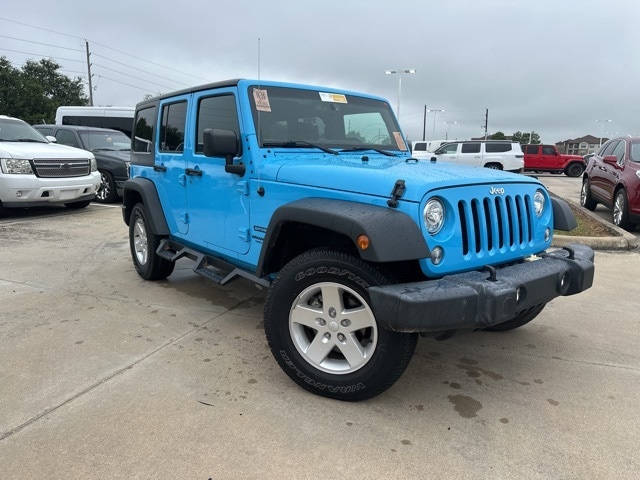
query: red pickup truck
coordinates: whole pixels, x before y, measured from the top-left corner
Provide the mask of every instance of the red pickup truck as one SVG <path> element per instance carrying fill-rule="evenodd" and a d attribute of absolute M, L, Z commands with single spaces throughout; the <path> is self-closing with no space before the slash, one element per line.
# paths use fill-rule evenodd
<path fill-rule="evenodd" d="M 530 144 L 521 146 L 524 153 L 524 171 L 563 173 L 570 177 L 579 177 L 583 172 L 585 168 L 585 163 L 582 156 L 576 155 L 561 154 L 557 149 L 555 145 L 540 145 Z"/>

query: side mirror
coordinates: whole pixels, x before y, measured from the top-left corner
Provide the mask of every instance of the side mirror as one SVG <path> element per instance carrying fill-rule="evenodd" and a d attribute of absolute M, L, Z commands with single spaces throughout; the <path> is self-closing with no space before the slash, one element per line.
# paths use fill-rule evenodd
<path fill-rule="evenodd" d="M 238 138 L 235 132 L 230 130 L 214 129 L 205 129 L 203 133 L 203 139 L 204 155 L 208 157 L 225 157 L 225 172 L 232 173 L 241 176 L 245 174 L 246 168 L 244 164 L 233 164 L 233 158 L 239 154 Z"/>
<path fill-rule="evenodd" d="M 604 162 L 611 165 L 616 165 L 618 161 L 618 158 L 614 155 L 608 155 L 603 158 L 603 160 Z"/>
<path fill-rule="evenodd" d="M 47 135 L 45 137 L 49 142 L 53 143 L 57 143 L 57 140 L 55 136 Z"/>

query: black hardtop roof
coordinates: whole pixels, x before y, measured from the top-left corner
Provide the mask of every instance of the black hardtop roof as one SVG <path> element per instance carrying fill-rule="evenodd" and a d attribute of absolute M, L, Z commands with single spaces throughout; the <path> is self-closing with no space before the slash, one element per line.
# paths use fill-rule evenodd
<path fill-rule="evenodd" d="M 164 99 L 187 94 L 215 88 L 220 88 L 237 86 L 240 81 L 244 79 L 241 78 L 232 79 L 204 84 L 164 94 L 139 102 L 136 106 L 136 109 L 147 104 L 153 104 Z"/>

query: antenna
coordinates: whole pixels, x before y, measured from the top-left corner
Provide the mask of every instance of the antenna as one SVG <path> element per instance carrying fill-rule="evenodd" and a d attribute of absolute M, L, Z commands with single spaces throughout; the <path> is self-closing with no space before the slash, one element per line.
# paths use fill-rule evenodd
<path fill-rule="evenodd" d="M 260 44 L 261 40 L 259 36 L 258 38 L 258 80 L 260 80 L 261 79 L 260 74 Z"/>

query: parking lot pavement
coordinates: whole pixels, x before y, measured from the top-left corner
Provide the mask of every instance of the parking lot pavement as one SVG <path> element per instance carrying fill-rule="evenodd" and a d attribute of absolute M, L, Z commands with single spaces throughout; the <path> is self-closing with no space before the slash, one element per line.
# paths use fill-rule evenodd
<path fill-rule="evenodd" d="M 554 300 L 532 324 L 508 333 L 476 333 L 441 342 L 421 338 L 414 357 L 403 377 L 385 394 L 363 403 L 343 403 L 310 395 L 291 382 L 271 356 L 261 327 L 264 293 L 242 280 L 222 288 L 192 273 L 189 263 L 181 264 L 167 281 L 145 282 L 136 275 L 129 257 L 127 231 L 118 208 L 93 205 L 82 211 L 69 212 L 65 210 L 14 214 L 0 221 L 0 303 L 0 477 L 8 479 L 81 479 L 394 478 L 636 479 L 640 471 L 637 447 L 640 437 L 640 321 L 636 280 L 640 265 L 640 252 L 597 252 L 595 285 L 582 295 Z"/>

